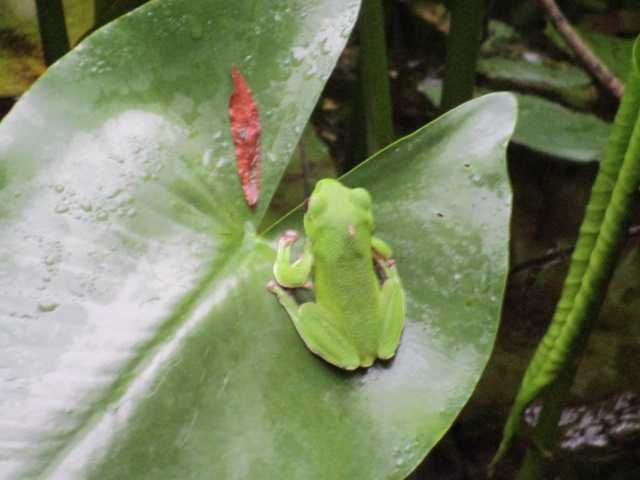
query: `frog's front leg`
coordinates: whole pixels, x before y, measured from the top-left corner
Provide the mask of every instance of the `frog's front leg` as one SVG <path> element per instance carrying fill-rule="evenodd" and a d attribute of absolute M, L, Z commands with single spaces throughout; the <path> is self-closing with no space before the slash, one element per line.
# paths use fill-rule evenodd
<path fill-rule="evenodd" d="M 394 356 L 399 344 L 404 323 L 405 313 L 405 305 L 404 292 L 393 260 L 382 260 L 380 265 L 384 272 L 386 279 L 383 284 L 382 289 L 382 332 L 378 349 L 378 357 L 382 359 L 388 359 Z"/>
<path fill-rule="evenodd" d="M 293 245 L 299 238 L 299 234 L 294 230 L 287 230 L 280 238 L 278 242 L 278 247 L 276 260 L 273 267 L 273 273 L 276 280 L 280 285 L 288 288 L 310 287 L 310 283 L 308 279 L 313 263 L 313 256 L 310 249 L 310 243 L 306 241 L 303 253 L 298 260 L 291 264 L 291 249 Z"/>
<path fill-rule="evenodd" d="M 279 286 L 276 282 L 272 281 L 267 286 L 277 297 L 279 302 L 285 309 L 292 321 L 298 333 L 308 348 L 314 353 L 335 366 L 348 370 L 354 370 L 360 366 L 360 359 L 357 351 L 348 338 L 335 324 L 330 313 L 316 303 L 311 302 L 305 303 L 299 306 L 293 296 Z"/>

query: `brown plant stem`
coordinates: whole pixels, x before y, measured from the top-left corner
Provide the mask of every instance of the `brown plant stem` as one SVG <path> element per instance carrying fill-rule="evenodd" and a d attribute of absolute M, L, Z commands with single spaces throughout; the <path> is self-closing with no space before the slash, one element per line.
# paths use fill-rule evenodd
<path fill-rule="evenodd" d="M 570 24 L 554 0 L 537 0 L 553 25 L 587 70 L 604 87 L 620 100 L 624 91 L 624 85 L 604 64 L 593 52 Z"/>

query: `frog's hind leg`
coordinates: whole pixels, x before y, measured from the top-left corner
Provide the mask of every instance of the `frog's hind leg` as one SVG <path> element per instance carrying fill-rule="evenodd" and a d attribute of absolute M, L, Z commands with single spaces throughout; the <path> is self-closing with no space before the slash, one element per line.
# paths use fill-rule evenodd
<path fill-rule="evenodd" d="M 391 262 L 382 262 L 382 267 L 385 273 L 386 279 L 382 287 L 382 331 L 380 344 L 378 348 L 378 357 L 382 359 L 388 359 L 394 356 L 400 341 L 400 337 L 403 329 L 405 314 L 405 302 L 403 289 L 394 264 Z"/>
<path fill-rule="evenodd" d="M 330 313 L 316 303 L 304 303 L 300 308 L 300 312 L 297 318 L 291 317 L 300 336 L 310 350 L 330 363 L 346 370 L 354 370 L 360 366 L 360 358 L 356 349 L 351 343 L 349 339 L 335 324 Z"/>
<path fill-rule="evenodd" d="M 359 367 L 361 363 L 357 349 L 352 344 L 349 339 L 335 324 L 330 313 L 318 304 L 310 302 L 301 306 L 297 317 L 291 317 L 299 334 L 309 349 L 328 362 L 338 367 L 348 370 L 353 370 Z"/>
<path fill-rule="evenodd" d="M 348 370 L 354 370 L 360 366 L 360 358 L 356 349 L 351 343 L 346 335 L 336 326 L 330 313 L 316 303 L 311 302 L 298 305 L 294 297 L 272 280 L 266 287 L 277 296 L 280 303 L 288 313 L 298 333 L 309 350 L 333 365 Z"/>
<path fill-rule="evenodd" d="M 300 307 L 293 296 L 282 288 L 276 281 L 272 280 L 267 283 L 266 288 L 277 296 L 278 301 L 281 305 L 286 311 L 288 315 L 292 318 L 297 315 Z"/>
<path fill-rule="evenodd" d="M 346 336 L 334 323 L 331 314 L 317 304 L 310 302 L 299 306 L 294 297 L 278 285 L 274 280 L 267 284 L 267 288 L 277 296 L 279 302 L 287 312 L 304 343 L 311 351 L 333 365 L 348 370 L 353 370 L 359 367 L 361 362 L 357 351 Z"/>

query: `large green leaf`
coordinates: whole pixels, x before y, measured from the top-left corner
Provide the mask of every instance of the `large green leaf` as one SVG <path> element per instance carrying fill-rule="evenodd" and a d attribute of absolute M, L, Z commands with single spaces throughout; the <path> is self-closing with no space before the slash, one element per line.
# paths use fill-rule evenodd
<path fill-rule="evenodd" d="M 254 233 L 318 94 L 354 22 L 358 4 L 355 0 L 229 2 L 225 0 L 157 0 L 97 32 L 55 66 L 28 92 L 0 126 L 0 452 L 0 476 L 70 478 L 403 478 L 442 436 L 472 392 L 492 348 L 506 273 L 510 193 L 504 163 L 505 148 L 515 122 L 515 103 L 510 95 L 494 94 L 465 104 L 371 159 L 346 179 L 373 191 L 379 234 L 393 245 L 408 295 L 408 322 L 396 360 L 352 375 L 337 370 L 313 356 L 304 346 L 279 304 L 265 289 L 274 255 L 273 244 Z M 264 178 L 262 199 L 255 215 L 244 204 L 233 160 L 227 117 L 230 64 L 236 64 L 250 82 L 263 115 Z"/>
<path fill-rule="evenodd" d="M 595 100 L 595 92 L 590 77 L 581 69 L 568 63 L 544 58 L 538 52 L 524 52 L 519 58 L 509 58 L 496 55 L 480 58 L 478 62 L 478 73 L 487 78 L 489 82 L 503 87 L 507 85 L 528 91 L 534 91 L 562 98 L 566 102 L 579 107 L 583 107 Z"/>
<path fill-rule="evenodd" d="M 516 130 L 513 137 L 514 142 L 547 154 L 579 162 L 601 161 L 611 130 L 611 125 L 595 116 L 590 114 L 570 110 L 556 103 L 537 96 L 522 94 L 516 94 L 519 107 L 519 115 Z"/>

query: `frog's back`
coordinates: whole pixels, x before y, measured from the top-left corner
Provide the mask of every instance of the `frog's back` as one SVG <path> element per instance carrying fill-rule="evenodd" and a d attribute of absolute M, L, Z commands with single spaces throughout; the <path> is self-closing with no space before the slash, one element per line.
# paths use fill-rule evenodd
<path fill-rule="evenodd" d="M 371 356 L 371 360 L 376 359 L 381 327 L 382 315 L 380 311 L 381 297 L 379 281 L 373 268 L 371 250 L 369 246 L 369 255 L 363 255 L 359 249 L 356 256 L 347 254 L 330 257 L 324 261 L 316 258 L 314 253 L 314 288 L 317 302 L 331 312 L 339 326 L 357 347 L 359 352 Z M 331 272 L 345 272 L 342 276 Z"/>

